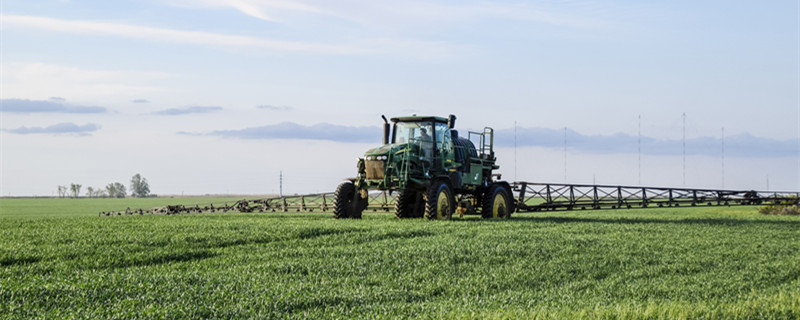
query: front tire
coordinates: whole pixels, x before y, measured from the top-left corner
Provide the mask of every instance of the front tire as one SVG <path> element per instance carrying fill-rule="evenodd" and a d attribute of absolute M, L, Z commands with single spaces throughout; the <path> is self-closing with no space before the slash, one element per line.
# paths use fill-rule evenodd
<path fill-rule="evenodd" d="M 367 199 L 362 199 L 360 195 L 356 196 L 356 190 L 354 183 L 346 180 L 338 186 L 334 195 L 334 209 L 333 213 L 335 219 L 353 218 L 360 219 L 363 211 L 366 207 Z M 356 197 L 357 197 L 356 203 L 353 202 Z"/>
<path fill-rule="evenodd" d="M 396 217 L 401 219 L 410 218 L 418 218 L 422 216 L 421 211 L 420 204 L 422 199 L 420 193 L 412 190 L 406 190 L 399 193 L 396 200 L 395 205 L 395 213 Z"/>
<path fill-rule="evenodd" d="M 455 202 L 452 190 L 448 184 L 444 181 L 436 181 L 428 191 L 425 201 L 425 217 L 430 220 L 450 220 L 455 209 Z"/>
<path fill-rule="evenodd" d="M 513 204 L 510 191 L 506 185 L 498 183 L 491 185 L 488 191 L 484 195 L 482 211 L 482 218 L 495 218 L 509 219 L 514 210 Z"/>

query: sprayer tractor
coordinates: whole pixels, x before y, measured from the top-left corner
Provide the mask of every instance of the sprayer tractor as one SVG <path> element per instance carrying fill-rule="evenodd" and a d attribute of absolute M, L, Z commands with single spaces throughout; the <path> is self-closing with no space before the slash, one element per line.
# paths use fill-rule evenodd
<path fill-rule="evenodd" d="M 468 132 L 467 137 L 461 137 L 455 129 L 456 116 L 451 115 L 446 118 L 431 116 L 413 116 L 392 118 L 391 125 L 384 115 L 383 144 L 366 152 L 363 158 L 359 158 L 357 164 L 358 172 L 357 177 L 348 179 L 338 186 L 334 195 L 334 218 L 360 218 L 368 205 L 369 191 L 376 190 L 398 193 L 395 204 L 395 215 L 399 218 L 425 218 L 433 220 L 450 219 L 456 211 L 461 217 L 465 214 L 480 214 L 485 218 L 509 218 L 514 211 L 514 202 L 509 183 L 499 180 L 501 175 L 493 173 L 498 168 L 493 148 L 494 130 L 486 126 L 482 132 Z"/>

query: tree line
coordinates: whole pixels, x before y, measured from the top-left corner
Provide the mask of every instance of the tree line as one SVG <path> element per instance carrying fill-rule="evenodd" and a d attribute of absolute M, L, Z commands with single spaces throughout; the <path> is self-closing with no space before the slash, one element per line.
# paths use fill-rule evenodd
<path fill-rule="evenodd" d="M 91 198 L 126 198 L 128 190 L 130 190 L 132 197 L 149 197 L 151 196 L 149 184 L 147 180 L 138 173 L 131 178 L 130 185 L 130 189 L 128 189 L 122 184 L 118 182 L 110 183 L 103 188 L 87 187 L 86 190 L 85 196 Z M 65 198 L 67 197 L 76 198 L 80 197 L 82 185 L 73 183 L 68 186 L 64 185 L 59 185 L 57 189 L 59 198 Z"/>

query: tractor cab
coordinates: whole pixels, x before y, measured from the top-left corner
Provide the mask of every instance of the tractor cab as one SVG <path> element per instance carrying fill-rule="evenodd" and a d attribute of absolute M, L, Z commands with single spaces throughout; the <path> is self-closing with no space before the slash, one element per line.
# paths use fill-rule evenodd
<path fill-rule="evenodd" d="M 437 172 L 446 170 L 447 160 L 452 160 L 453 152 L 452 136 L 448 119 L 437 117 L 413 117 L 393 118 L 391 119 L 394 124 L 391 144 L 401 146 L 405 145 L 407 149 L 413 148 L 419 150 L 418 155 L 420 162 L 426 170 L 422 171 L 433 171 Z M 453 120 L 456 118 L 451 116 Z"/>

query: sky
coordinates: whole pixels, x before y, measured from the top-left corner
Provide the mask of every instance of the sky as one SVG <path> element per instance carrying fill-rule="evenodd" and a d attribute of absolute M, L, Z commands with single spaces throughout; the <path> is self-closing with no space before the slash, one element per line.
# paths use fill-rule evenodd
<path fill-rule="evenodd" d="M 569 1 L 454 1 L 184 0 L 90 1 L 68 0 L 0 0 L 0 196 L 53 196 L 59 185 L 79 184 L 99 188 L 116 181 L 128 185 L 133 174 L 142 174 L 155 194 L 248 194 L 305 193 L 332 191 L 342 179 L 356 175 L 356 158 L 381 142 L 381 116 L 456 114 L 459 131 L 495 128 L 498 159 L 504 179 L 518 181 L 800 191 L 800 6 L 797 1 Z"/>

